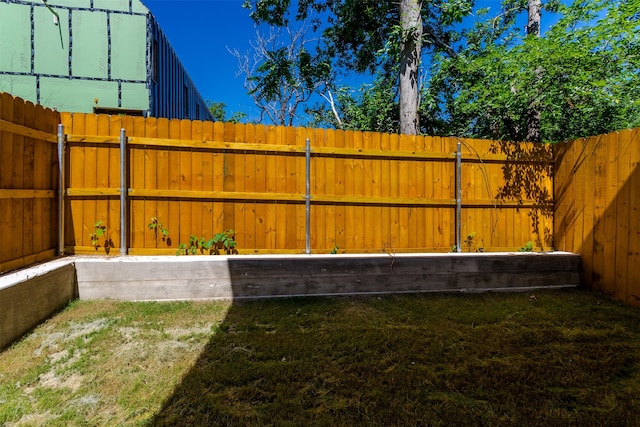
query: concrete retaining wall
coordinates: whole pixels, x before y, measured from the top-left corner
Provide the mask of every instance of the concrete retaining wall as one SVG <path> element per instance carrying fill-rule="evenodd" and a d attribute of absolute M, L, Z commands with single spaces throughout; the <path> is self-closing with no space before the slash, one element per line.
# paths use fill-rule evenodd
<path fill-rule="evenodd" d="M 246 256 L 227 257 L 221 256 L 81 258 L 76 261 L 79 293 L 81 299 L 110 298 L 129 300 L 162 300 L 250 298 L 285 296 L 454 291 L 511 290 L 545 287 L 579 286 L 579 256 L 568 253 L 548 253 L 479 253 L 447 254 L 350 255 Z"/>
<path fill-rule="evenodd" d="M 77 297 L 76 277 L 73 263 L 68 260 L 51 262 L 0 277 L 0 349 L 10 344 Z"/>
<path fill-rule="evenodd" d="M 75 298 L 88 299 L 108 298 L 133 301 L 154 300 L 158 301 L 179 300 L 235 299 L 316 295 L 331 295 L 504 290 L 523 290 L 579 285 L 579 255 L 554 252 L 550 253 L 497 253 L 365 255 L 230 256 L 136 257 L 69 257 L 0 277 L 0 350 L 8 345 Z"/>

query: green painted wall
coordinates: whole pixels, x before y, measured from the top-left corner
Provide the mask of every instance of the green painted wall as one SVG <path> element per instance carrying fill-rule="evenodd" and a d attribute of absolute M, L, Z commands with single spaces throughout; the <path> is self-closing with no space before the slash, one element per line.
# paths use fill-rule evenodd
<path fill-rule="evenodd" d="M 69 67 L 68 63 L 69 55 L 69 34 L 68 11 L 64 9 L 57 9 L 60 18 L 58 25 L 54 25 L 53 16 L 47 8 L 39 7 L 34 10 L 34 20 L 36 24 L 34 28 L 34 72 L 38 74 L 49 74 L 69 76 Z M 23 7 L 23 14 L 29 11 L 29 9 Z M 30 32 L 30 26 L 22 30 Z"/>
<path fill-rule="evenodd" d="M 76 76 L 90 77 L 108 79 L 108 48 L 107 25 L 107 15 L 104 13 L 98 13 L 87 11 L 72 11 L 73 29 L 73 41 L 72 74 Z"/>
<path fill-rule="evenodd" d="M 22 0 L 22 3 L 0 2 L 0 90 L 43 105 L 63 111 L 80 112 L 93 112 L 95 98 L 99 99 L 98 106 L 105 108 L 122 108 L 149 111 L 149 90 L 146 83 L 147 77 L 147 9 L 139 0 L 135 0 L 130 4 L 129 0 L 93 0 L 94 10 L 77 10 L 76 8 L 88 9 L 91 5 L 91 0 L 48 0 L 47 2 L 59 16 L 58 23 L 54 22 L 54 16 L 41 0 Z M 31 3 L 34 7 L 33 42 L 34 54 L 32 60 L 31 49 Z M 110 25 L 111 41 L 108 36 L 108 21 Z M 109 41 L 111 45 L 111 55 L 109 64 Z M 71 20 L 71 39 L 69 32 Z"/>
<path fill-rule="evenodd" d="M 118 99 L 118 83 L 106 81 L 93 81 L 89 86 L 86 81 L 69 79 L 49 78 L 44 77 L 40 79 L 41 95 L 42 104 L 55 108 L 61 111 L 84 112 L 91 112 L 94 105 L 94 99 L 98 98 L 98 105 L 102 107 L 117 105 Z"/>
<path fill-rule="evenodd" d="M 0 72 L 5 71 L 30 72 L 31 63 L 30 33 L 24 30 L 30 28 L 30 14 L 20 13 L 25 7 L 21 5 L 4 3 L 0 3 Z"/>
<path fill-rule="evenodd" d="M 112 77 L 116 79 L 137 80 L 146 80 L 147 76 L 146 69 L 146 17 L 135 15 L 112 14 L 111 19 L 111 39 Z"/>

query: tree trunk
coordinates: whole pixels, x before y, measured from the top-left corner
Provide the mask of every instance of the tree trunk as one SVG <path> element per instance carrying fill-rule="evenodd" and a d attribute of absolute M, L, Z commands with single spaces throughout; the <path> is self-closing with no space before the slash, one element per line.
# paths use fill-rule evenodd
<path fill-rule="evenodd" d="M 399 89 L 400 125 L 400 133 L 415 135 L 419 134 L 419 117 L 418 113 L 419 99 L 418 74 L 421 54 L 422 26 L 421 10 L 422 6 L 422 0 L 400 0 L 401 49 Z"/>
<path fill-rule="evenodd" d="M 533 89 L 534 97 L 529 104 L 527 118 L 527 129 L 526 140 L 533 142 L 540 142 L 542 138 L 541 135 L 540 110 L 536 100 L 537 90 Z M 527 35 L 531 35 L 536 37 L 540 37 L 541 10 L 541 0 L 528 0 L 528 8 Z M 538 88 L 542 75 L 542 69 L 538 66 L 534 72 L 534 88 Z"/>

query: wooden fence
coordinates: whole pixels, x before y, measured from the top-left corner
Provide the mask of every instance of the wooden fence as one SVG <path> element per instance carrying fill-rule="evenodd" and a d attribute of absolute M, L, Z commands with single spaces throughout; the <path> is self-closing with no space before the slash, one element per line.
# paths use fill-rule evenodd
<path fill-rule="evenodd" d="M 57 243 L 57 201 L 56 197 L 58 185 L 56 138 L 56 129 L 60 119 L 56 112 L 13 97 L 5 93 L 0 93 L 0 272 L 24 266 L 40 260 L 48 259 L 54 256 Z"/>
<path fill-rule="evenodd" d="M 582 265 L 582 280 L 584 284 L 632 305 L 640 306 L 640 128 L 582 139 L 557 145 L 555 160 L 555 198 L 556 202 L 555 223 L 555 245 L 557 249 L 581 253 Z"/>
<path fill-rule="evenodd" d="M 456 242 L 456 149 L 461 144 L 461 230 L 462 250 L 516 250 L 530 240 L 538 248 L 552 248 L 552 155 L 546 146 L 434 137 L 416 137 L 371 133 L 114 116 L 56 113 L 3 94 L 1 108 L 1 217 L 0 272 L 53 256 L 58 231 L 56 194 L 57 190 L 56 124 L 62 122 L 66 134 L 65 213 L 65 253 L 118 253 L 120 248 L 120 130 L 127 134 L 127 247 L 132 254 L 172 254 L 193 235 L 208 238 L 221 231 L 233 228 L 240 253 L 302 253 L 306 243 L 305 178 L 305 141 L 311 140 L 310 220 L 310 246 L 313 253 L 328 253 L 336 248 L 341 252 L 387 252 L 450 251 Z M 148 227 L 154 217 L 169 233 L 165 240 Z M 90 237 L 98 223 L 107 229 L 95 248 Z"/>
<path fill-rule="evenodd" d="M 96 253 L 90 238 L 98 221 L 107 228 L 97 252 L 117 251 L 120 246 L 120 156 L 119 135 L 122 128 L 127 134 L 129 217 L 128 247 L 131 254 L 175 253 L 179 243 L 187 243 L 191 235 L 208 238 L 221 231 L 233 228 L 240 253 L 302 253 L 306 248 L 305 175 L 305 141 L 311 140 L 311 176 L 310 241 L 311 253 L 328 253 L 336 248 L 341 252 L 417 252 L 450 251 L 455 243 L 456 221 L 455 174 L 457 142 L 461 142 L 462 237 L 473 235 L 472 241 L 462 245 L 464 250 L 515 250 L 532 240 L 536 247 L 548 249 L 552 246 L 552 156 L 548 147 L 451 138 L 398 136 L 386 134 L 162 119 L 61 113 L 61 119 L 68 137 L 68 203 L 65 244 L 69 253 Z M 154 217 L 170 232 L 166 241 L 148 227 Z"/>

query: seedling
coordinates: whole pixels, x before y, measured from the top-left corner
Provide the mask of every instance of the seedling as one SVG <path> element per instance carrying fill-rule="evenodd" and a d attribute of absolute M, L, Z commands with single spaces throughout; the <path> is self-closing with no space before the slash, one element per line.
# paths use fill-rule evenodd
<path fill-rule="evenodd" d="M 532 241 L 528 241 L 527 243 L 520 248 L 519 249 L 518 251 L 521 252 L 532 252 L 533 250 L 533 243 Z"/>
<path fill-rule="evenodd" d="M 167 228 L 163 224 L 158 221 L 157 217 L 152 217 L 147 227 L 154 232 L 156 248 L 158 247 L 159 236 L 163 242 L 167 242 L 167 245 L 171 246 L 171 240 L 169 237 L 169 232 Z"/>
<path fill-rule="evenodd" d="M 107 228 L 101 219 L 100 221 L 95 222 L 93 231 L 90 235 L 90 240 L 96 251 L 99 249 L 102 238 L 104 238 L 103 244 L 107 255 L 110 251 L 110 249 L 115 247 L 107 232 Z"/>

